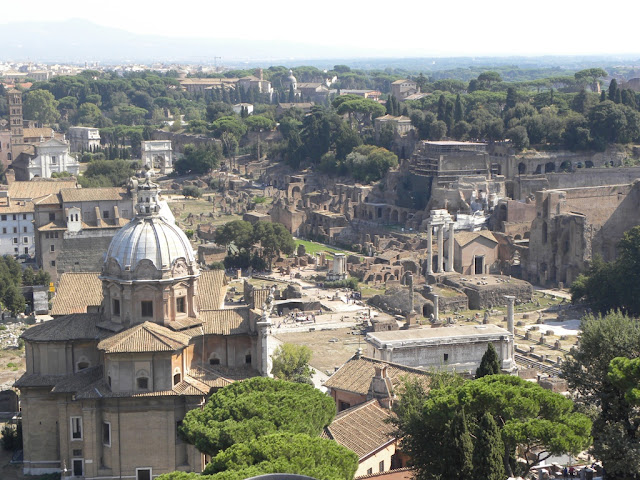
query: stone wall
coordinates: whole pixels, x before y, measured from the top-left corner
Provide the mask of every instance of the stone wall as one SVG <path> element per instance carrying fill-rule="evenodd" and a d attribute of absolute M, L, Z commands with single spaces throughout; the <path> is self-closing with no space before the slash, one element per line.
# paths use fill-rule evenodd
<path fill-rule="evenodd" d="M 526 302 L 530 301 L 533 295 L 533 286 L 527 282 L 512 278 L 506 282 L 507 277 L 497 277 L 491 277 L 505 279 L 505 283 L 501 283 L 488 285 L 479 285 L 471 284 L 460 281 L 459 277 L 449 278 L 445 278 L 444 283 L 462 290 L 469 299 L 469 309 L 485 309 L 501 305 L 506 305 L 507 301 L 503 296 L 508 295 L 515 296 L 517 301 Z"/>
<path fill-rule="evenodd" d="M 58 254 L 56 260 L 56 267 L 58 276 L 65 272 L 100 272 L 103 264 L 103 257 L 109 246 L 113 237 L 117 230 L 112 230 L 111 235 L 97 236 L 70 236 L 64 239 L 62 250 Z"/>

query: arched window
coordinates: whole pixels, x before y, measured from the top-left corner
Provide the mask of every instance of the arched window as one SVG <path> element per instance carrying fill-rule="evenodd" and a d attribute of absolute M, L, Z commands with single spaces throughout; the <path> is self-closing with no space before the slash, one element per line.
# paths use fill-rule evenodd
<path fill-rule="evenodd" d="M 90 367 L 90 363 L 88 359 L 84 356 L 81 356 L 76 364 L 76 371 L 80 371 L 86 369 Z"/>
<path fill-rule="evenodd" d="M 149 388 L 149 373 L 145 370 L 139 370 L 136 374 L 136 388 L 139 390 L 148 390 Z"/>
<path fill-rule="evenodd" d="M 221 363 L 219 357 L 218 359 L 217 354 L 213 353 L 209 358 L 209 364 L 212 365 L 218 365 Z"/>
<path fill-rule="evenodd" d="M 174 371 L 173 380 L 173 384 L 174 386 L 181 382 L 181 373 L 179 369 L 179 368 L 175 367 L 177 368 Z"/>

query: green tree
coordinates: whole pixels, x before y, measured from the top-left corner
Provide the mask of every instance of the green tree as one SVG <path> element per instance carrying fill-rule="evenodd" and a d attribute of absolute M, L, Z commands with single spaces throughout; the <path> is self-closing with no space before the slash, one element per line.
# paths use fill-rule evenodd
<path fill-rule="evenodd" d="M 586 411 L 590 411 L 595 418 L 592 431 L 594 455 L 601 460 L 609 478 L 628 479 L 640 474 L 640 441 L 637 432 L 640 421 L 636 407 L 628 401 L 626 384 L 621 385 L 615 374 L 609 375 L 611 362 L 617 357 L 636 359 L 640 354 L 640 321 L 616 311 L 603 316 L 588 315 L 582 319 L 579 342 L 562 364 L 562 377 L 566 379 L 569 387 L 576 394 L 575 399 Z"/>
<path fill-rule="evenodd" d="M 356 179 L 367 183 L 379 180 L 386 174 L 389 169 L 398 166 L 398 161 L 397 156 L 391 152 L 381 147 L 377 147 L 373 145 L 363 145 L 355 148 L 346 158 L 345 163 L 346 168 Z"/>
<path fill-rule="evenodd" d="M 228 248 L 232 243 L 239 249 L 249 250 L 253 244 L 253 227 L 250 222 L 239 220 L 228 222 L 228 223 L 216 229 L 214 237 L 215 243 L 222 245 Z"/>
<path fill-rule="evenodd" d="M 510 139 L 514 147 L 518 150 L 522 150 L 529 147 L 530 143 L 526 127 L 519 125 L 510 129 L 506 133 L 506 137 Z"/>
<path fill-rule="evenodd" d="M 202 195 L 202 191 L 197 187 L 193 185 L 185 185 L 182 190 L 182 194 L 186 197 L 200 198 Z"/>
<path fill-rule="evenodd" d="M 196 145 L 190 144 L 185 145 L 183 149 L 183 156 L 173 165 L 178 174 L 183 175 L 188 173 L 197 174 L 205 174 L 216 168 L 220 165 L 221 152 L 219 146 L 211 143 L 201 144 Z"/>
<path fill-rule="evenodd" d="M 608 100 L 612 101 L 616 103 L 616 98 L 618 91 L 617 81 L 615 78 L 611 80 L 608 91 Z"/>
<path fill-rule="evenodd" d="M 476 378 L 480 378 L 489 375 L 501 374 L 500 362 L 499 358 L 495 349 L 492 343 L 489 343 L 486 351 L 481 360 L 481 362 L 475 374 Z"/>
<path fill-rule="evenodd" d="M 295 242 L 291 234 L 284 225 L 279 223 L 265 222 L 257 222 L 253 227 L 253 242 L 259 242 L 262 249 L 262 257 L 267 263 L 270 270 L 273 259 L 282 253 L 288 255 L 293 254 L 295 247 Z"/>
<path fill-rule="evenodd" d="M 323 428 L 329 424 L 335 415 L 335 404 L 332 398 L 309 385 L 276 380 L 265 377 L 255 377 L 250 379 L 234 383 L 214 393 L 202 409 L 188 411 L 178 432 L 184 440 L 194 445 L 200 452 L 213 456 L 237 443 L 248 442 L 269 434 L 289 432 L 306 434 L 310 436 L 319 436 Z"/>
<path fill-rule="evenodd" d="M 473 460 L 474 451 L 473 442 L 469 431 L 467 417 L 463 408 L 460 413 L 455 416 L 451 424 L 451 436 L 453 444 L 453 448 L 450 452 L 450 469 L 457 474 L 459 479 L 470 479 L 474 474 L 474 458 Z"/>
<path fill-rule="evenodd" d="M 284 343 L 278 347 L 272 356 L 272 374 L 278 379 L 303 383 L 309 383 L 312 375 L 312 370 L 309 366 L 309 360 L 311 359 L 312 351 L 307 345 L 297 345 L 288 343 Z"/>
<path fill-rule="evenodd" d="M 51 124 L 57 121 L 60 117 L 58 110 L 58 103 L 52 93 L 46 90 L 34 90 L 26 93 L 24 97 L 23 112 L 25 118 L 44 124 Z"/>
<path fill-rule="evenodd" d="M 16 284 L 10 284 L 4 291 L 2 298 L 2 303 L 7 310 L 15 317 L 20 313 L 24 312 L 26 307 L 26 303 L 25 299 L 20 290 Z"/>
<path fill-rule="evenodd" d="M 79 125 L 94 127 L 98 124 L 99 121 L 102 116 L 102 113 L 97 105 L 90 103 L 83 103 L 78 109 L 76 114 L 75 123 Z"/>
<path fill-rule="evenodd" d="M 522 474 L 526 475 L 531 468 L 553 455 L 568 453 L 577 454 L 590 444 L 591 421 L 585 415 L 576 412 L 571 400 L 514 376 L 504 375 L 490 375 L 457 386 L 453 385 L 442 388 L 434 388 L 419 402 L 415 402 L 416 394 L 411 395 L 408 405 L 403 397 L 398 408 L 394 408 L 398 417 L 395 423 L 402 438 L 401 449 L 412 457 L 418 472 L 417 479 L 450 478 L 448 461 L 452 438 L 451 421 L 463 408 L 473 432 L 485 413 L 490 414 L 496 422 L 504 443 L 502 457 L 505 470 L 509 476 L 513 476 L 510 459 L 519 448 L 525 461 Z"/>
<path fill-rule="evenodd" d="M 597 311 L 604 314 L 612 310 L 619 309 L 635 316 L 640 315 L 640 226 L 636 226 L 624 233 L 617 245 L 618 257 L 614 262 L 608 263 L 603 262 L 599 257 L 595 257 L 590 267 L 585 273 L 578 276 L 571 287 L 572 302 L 586 301 Z"/>
<path fill-rule="evenodd" d="M 125 160 L 116 159 L 114 160 L 94 160 L 90 162 L 84 174 L 79 177 L 79 182 L 84 186 L 121 186 L 126 185 L 130 177 L 135 174 L 137 163 Z"/>
<path fill-rule="evenodd" d="M 482 417 L 477 428 L 475 446 L 473 453 L 473 477 L 485 480 L 502 480 L 506 477 L 503 459 L 504 453 L 504 445 L 501 436 L 501 432 L 492 415 L 487 412 Z"/>

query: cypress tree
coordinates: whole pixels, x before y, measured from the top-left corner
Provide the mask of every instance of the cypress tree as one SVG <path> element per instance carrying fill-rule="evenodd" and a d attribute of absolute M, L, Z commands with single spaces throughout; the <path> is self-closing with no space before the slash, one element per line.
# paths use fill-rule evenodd
<path fill-rule="evenodd" d="M 608 99 L 615 102 L 617 93 L 618 92 L 618 88 L 616 79 L 613 79 L 610 84 L 609 86 L 608 95 Z"/>
<path fill-rule="evenodd" d="M 503 460 L 505 451 L 500 431 L 492 415 L 486 412 L 482 417 L 476 431 L 476 440 L 473 453 L 473 468 L 474 466 L 473 478 L 480 480 L 504 480 L 506 477 L 505 469 Z"/>
<path fill-rule="evenodd" d="M 468 427 L 464 407 L 460 414 L 456 415 L 451 424 L 451 434 L 453 445 L 450 469 L 453 474 L 453 478 L 464 479 L 469 479 L 473 473 L 473 442 Z"/>
<path fill-rule="evenodd" d="M 512 87 L 507 88 L 507 93 L 505 107 L 507 109 L 513 108 L 515 107 L 517 98 L 515 89 Z"/>
<path fill-rule="evenodd" d="M 456 98 L 455 104 L 454 115 L 454 119 L 455 123 L 457 123 L 463 120 L 463 108 L 460 94 L 458 94 Z"/>
<path fill-rule="evenodd" d="M 437 110 L 437 120 L 443 121 L 445 120 L 446 108 L 446 100 L 444 95 L 442 94 L 439 98 Z"/>
<path fill-rule="evenodd" d="M 601 92 L 600 98 L 600 102 L 602 102 L 606 100 L 606 92 L 607 91 L 603 90 Z"/>
<path fill-rule="evenodd" d="M 500 362 L 496 351 L 492 343 L 489 343 L 488 347 L 486 351 L 481 360 L 481 362 L 476 372 L 476 378 L 480 378 L 484 376 L 498 374 L 501 372 L 500 367 Z"/>
<path fill-rule="evenodd" d="M 621 94 L 621 90 L 617 88 L 615 98 L 615 102 L 616 104 L 620 104 L 622 101 Z"/>

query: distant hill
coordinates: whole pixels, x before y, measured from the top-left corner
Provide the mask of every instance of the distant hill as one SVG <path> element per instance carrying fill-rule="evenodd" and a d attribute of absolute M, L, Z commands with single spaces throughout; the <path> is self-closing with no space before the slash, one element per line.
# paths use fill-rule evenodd
<path fill-rule="evenodd" d="M 73 19 L 59 22 L 27 22 L 0 24 L 0 60 L 55 62 L 86 62 L 97 61 L 110 63 L 162 61 L 213 63 L 213 56 L 236 61 L 277 60 L 291 58 L 325 58 L 343 56 L 345 52 L 336 47 L 323 48 L 301 42 L 292 42 L 261 40 L 185 38 L 176 38 L 157 35 L 142 35 L 115 28 L 101 26 L 84 20 Z M 375 53 L 364 48 L 359 52 L 355 52 L 354 56 L 371 56 Z"/>

